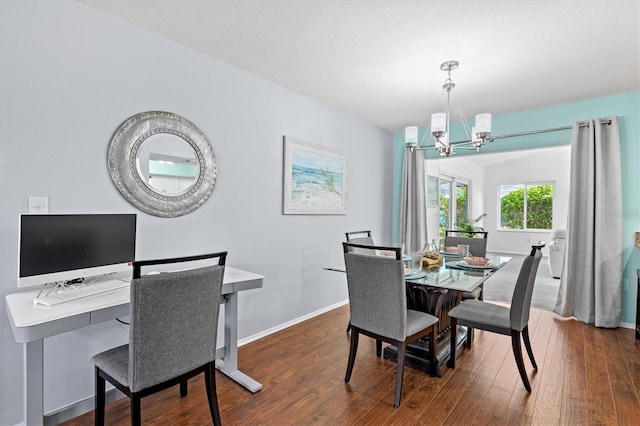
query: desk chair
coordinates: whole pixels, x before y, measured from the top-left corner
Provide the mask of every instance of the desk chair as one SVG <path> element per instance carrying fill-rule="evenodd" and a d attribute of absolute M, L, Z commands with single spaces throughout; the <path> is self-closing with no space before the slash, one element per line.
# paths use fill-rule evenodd
<path fill-rule="evenodd" d="M 472 333 L 473 328 L 506 335 L 511 335 L 514 357 L 524 386 L 527 391 L 531 393 L 531 388 L 524 365 L 521 346 L 521 335 L 531 362 L 535 370 L 537 369 L 529 338 L 528 325 L 531 299 L 537 271 L 542 254 L 541 249 L 546 244 L 542 241 L 537 245 L 532 246 L 531 253 L 524 260 L 517 280 L 512 298 L 511 306 L 507 307 L 472 299 L 466 300 L 451 310 L 448 314 L 451 320 L 451 353 L 449 361 L 449 368 L 455 368 L 458 325 L 463 325 L 468 327 L 466 342 L 467 347 L 471 347 Z"/>
<path fill-rule="evenodd" d="M 204 371 L 209 407 L 214 425 L 221 425 L 215 383 L 215 361 L 217 326 L 226 256 L 226 252 L 211 254 L 179 258 L 134 262 L 133 280 L 131 284 L 129 344 L 103 352 L 92 357 L 96 373 L 96 402 L 95 425 L 103 425 L 105 418 L 105 380 L 111 383 L 131 399 L 131 425 L 141 425 L 140 403 L 142 398 L 180 383 L 181 396 L 187 395 L 187 379 Z M 218 260 L 215 265 L 184 270 L 184 265 L 179 267 L 180 271 L 141 276 L 141 267 L 146 266 L 190 262 Z"/>
<path fill-rule="evenodd" d="M 380 358 L 382 351 L 382 341 L 398 346 L 395 400 L 394 407 L 398 407 L 400 403 L 406 348 L 407 344 L 429 335 L 429 348 L 432 371 L 435 375 L 436 355 L 436 337 L 439 320 L 435 316 L 422 312 L 407 309 L 406 288 L 401 248 L 393 247 L 372 247 L 379 250 L 393 251 L 396 257 L 376 256 L 354 252 L 352 248 L 366 248 L 370 246 L 349 243 L 343 243 L 351 316 L 351 333 L 350 348 L 345 383 L 349 382 L 353 370 L 360 333 L 376 339 L 376 355 Z"/>

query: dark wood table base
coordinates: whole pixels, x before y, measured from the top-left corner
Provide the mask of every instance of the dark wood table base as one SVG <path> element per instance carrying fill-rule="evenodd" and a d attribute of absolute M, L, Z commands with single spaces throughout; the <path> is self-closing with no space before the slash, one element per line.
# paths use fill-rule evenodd
<path fill-rule="evenodd" d="M 429 360 L 429 345 L 427 340 L 420 340 L 408 346 L 405 358 L 405 365 L 409 367 L 426 373 L 431 375 L 431 366 Z M 448 368 L 448 363 L 450 356 L 450 330 L 448 329 L 439 334 L 436 344 L 437 356 L 437 362 L 435 372 L 436 377 L 442 377 Z M 392 361 L 397 362 L 397 347 L 391 345 L 384 348 L 383 353 L 383 357 Z M 456 346 L 460 349 L 464 346 L 467 333 L 466 327 L 459 327 L 457 338 L 458 342 Z M 462 352 L 458 350 L 455 352 L 458 356 Z"/>
<path fill-rule="evenodd" d="M 407 283 L 407 303 L 408 309 L 416 310 L 429 313 L 439 318 L 439 330 L 436 343 L 437 361 L 435 372 L 436 377 L 442 377 L 447 368 L 447 364 L 450 357 L 450 320 L 448 316 L 448 311 L 461 302 L 462 293 L 457 291 L 449 291 L 444 289 L 415 284 Z M 408 345 L 405 360 L 405 365 L 426 373 L 431 374 L 429 358 L 429 344 L 425 338 Z M 383 352 L 383 358 L 397 362 L 397 347 L 391 345 L 386 347 Z M 458 334 L 458 348 L 462 347 L 466 338 L 467 332 L 466 327 L 459 327 Z M 461 352 L 457 350 L 457 355 Z"/>

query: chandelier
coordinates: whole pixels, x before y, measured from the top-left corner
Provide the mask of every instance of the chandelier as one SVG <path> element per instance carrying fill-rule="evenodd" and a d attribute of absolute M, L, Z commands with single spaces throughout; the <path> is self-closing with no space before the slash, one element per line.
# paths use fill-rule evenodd
<path fill-rule="evenodd" d="M 455 153 L 456 146 L 466 146 L 471 145 L 474 149 L 479 150 L 491 136 L 491 114 L 485 113 L 476 115 L 475 122 L 475 126 L 470 129 L 456 103 L 456 107 L 468 140 L 454 144 L 450 143 L 449 138 L 450 133 L 449 128 L 450 120 L 451 98 L 452 92 L 455 88 L 455 84 L 451 78 L 451 71 L 459 68 L 459 62 L 455 60 L 449 60 L 440 65 L 441 70 L 446 71 L 448 75 L 442 87 L 447 94 L 447 113 L 441 112 L 432 114 L 431 119 L 431 134 L 435 142 L 435 148 L 441 156 L 448 156 Z M 414 126 L 410 126 L 405 129 L 405 144 L 411 150 L 428 148 L 418 146 L 418 127 Z"/>

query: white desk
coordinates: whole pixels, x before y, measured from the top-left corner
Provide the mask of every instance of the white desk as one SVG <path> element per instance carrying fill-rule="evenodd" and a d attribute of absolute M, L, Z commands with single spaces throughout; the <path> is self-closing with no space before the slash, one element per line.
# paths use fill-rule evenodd
<path fill-rule="evenodd" d="M 42 339 L 90 325 L 129 315 L 129 304 L 130 292 L 128 286 L 109 293 L 76 300 L 51 307 L 36 305 L 32 302 L 40 288 L 6 295 L 6 306 L 15 341 L 25 344 L 24 363 L 24 399 L 25 421 L 27 425 L 42 425 L 44 420 L 43 376 L 44 345 Z M 225 305 L 224 322 L 224 347 L 216 350 L 216 367 L 223 373 L 252 392 L 256 392 L 262 388 L 261 384 L 238 370 L 237 365 L 237 338 L 238 292 L 262 287 L 263 276 L 226 266 L 224 276 L 222 294 Z"/>

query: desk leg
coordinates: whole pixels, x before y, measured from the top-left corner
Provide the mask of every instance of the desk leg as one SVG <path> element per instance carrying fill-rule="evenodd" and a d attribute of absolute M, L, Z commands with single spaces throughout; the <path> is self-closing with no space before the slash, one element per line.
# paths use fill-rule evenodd
<path fill-rule="evenodd" d="M 216 368 L 236 382 L 254 393 L 262 389 L 262 384 L 238 370 L 237 366 L 238 352 L 237 341 L 238 343 L 237 330 L 238 306 L 238 296 L 237 291 L 226 295 L 224 327 L 225 332 L 224 361 L 220 359 L 216 360 Z"/>
<path fill-rule="evenodd" d="M 25 343 L 23 368 L 24 384 L 24 417 L 26 425 L 43 425 L 44 414 L 43 385 L 43 340 L 41 339 L 36 341 Z"/>

